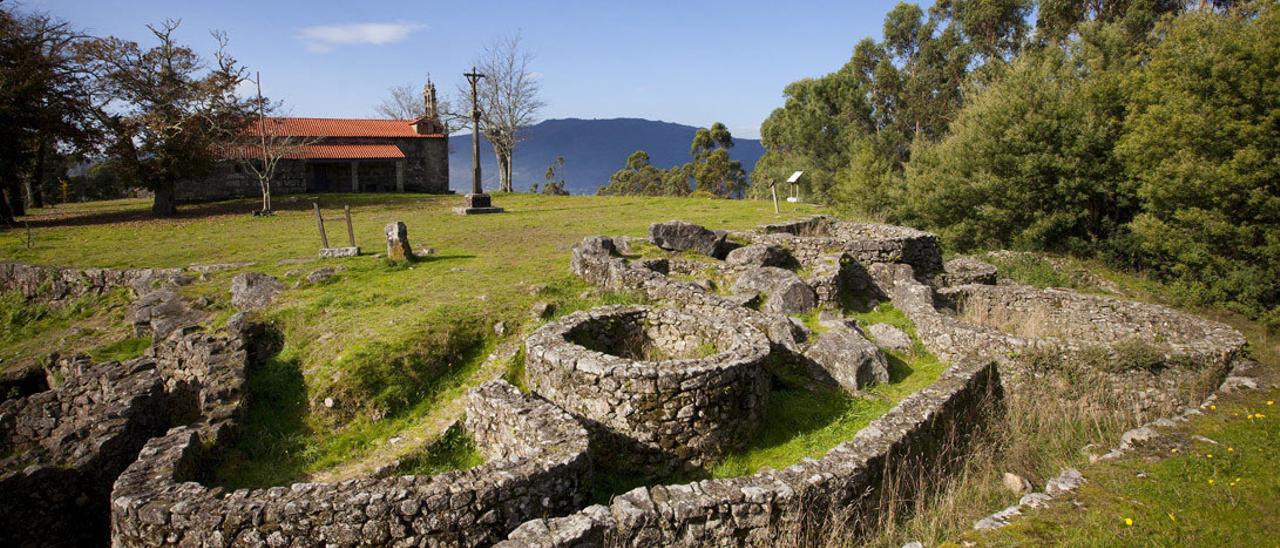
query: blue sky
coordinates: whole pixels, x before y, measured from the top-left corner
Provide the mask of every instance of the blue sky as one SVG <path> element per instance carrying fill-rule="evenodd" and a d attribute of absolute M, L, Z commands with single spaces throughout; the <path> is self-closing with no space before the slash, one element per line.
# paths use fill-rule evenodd
<path fill-rule="evenodd" d="M 782 102 L 782 88 L 792 80 L 831 72 L 845 62 L 859 39 L 869 36 L 879 39 L 884 14 L 897 2 L 887 0 L 827 2 L 709 1 L 698 2 L 550 1 L 371 1 L 355 2 L 112 0 L 21 0 L 19 5 L 62 17 L 93 34 L 117 36 L 149 44 L 144 24 L 181 17 L 180 39 L 207 53 L 213 45 L 207 30 L 222 29 L 230 34 L 232 53 L 252 70 L 261 70 L 265 95 L 285 101 L 287 110 L 295 116 L 374 117 L 373 109 L 391 85 L 410 84 L 419 87 L 429 72 L 442 90 L 452 90 L 476 54 L 497 36 L 518 31 L 536 58 L 533 65 L 542 82 L 543 118 L 594 118 L 639 117 L 700 126 L 723 120 L 737 136 L 757 138 L 761 121 Z"/>

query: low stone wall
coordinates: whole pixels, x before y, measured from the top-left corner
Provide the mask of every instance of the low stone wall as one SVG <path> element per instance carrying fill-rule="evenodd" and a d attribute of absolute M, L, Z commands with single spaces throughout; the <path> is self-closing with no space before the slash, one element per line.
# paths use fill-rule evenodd
<path fill-rule="evenodd" d="M 115 546 L 198 545 L 395 545 L 481 545 L 495 542 L 523 521 L 541 516 L 558 515 L 581 506 L 591 471 L 586 431 L 566 413 L 541 399 L 521 394 L 511 385 L 494 380 L 468 394 L 466 423 L 488 461 L 483 467 L 431 476 L 409 476 L 326 484 L 300 483 L 285 487 L 227 492 L 198 483 L 200 471 L 217 448 L 202 442 L 199 428 L 181 427 L 149 442 L 138 459 L 117 481 L 112 500 L 112 541 Z"/>
<path fill-rule="evenodd" d="M 1191 389 L 1218 385 L 1246 344 L 1243 336 L 1230 327 L 1163 307 L 1056 289 L 1040 289 L 1017 285 L 967 285 L 935 291 L 917 281 L 907 265 L 872 265 L 871 272 L 881 288 L 914 323 L 921 342 L 939 357 L 952 360 L 967 356 L 979 356 L 999 362 L 1012 386 L 1038 374 L 1020 359 L 1030 352 L 1045 353 L 1063 361 L 1101 351 L 1111 360 L 1125 360 L 1126 348 L 1136 344 L 1159 353 L 1148 367 L 1133 369 L 1114 368 L 1099 372 L 1115 394 L 1132 401 L 1136 416 L 1158 415 L 1198 399 Z"/>
<path fill-rule="evenodd" d="M 125 287 L 144 297 L 131 304 L 126 319 L 138 329 L 152 331 L 158 342 L 141 358 L 123 363 L 92 364 L 85 356 L 55 361 L 48 376 L 63 380 L 38 387 L 46 390 L 0 404 L 0 470 L 0 545 L 102 545 L 109 536 L 110 494 L 114 481 L 134 460 L 146 442 L 175 424 L 197 422 L 219 433 L 233 426 L 243 395 L 248 356 L 245 342 L 254 330 L 238 318 L 229 323 L 229 334 L 212 335 L 193 331 L 193 326 L 205 317 L 190 310 L 171 288 L 182 281 L 182 269 L 152 269 L 130 270 L 52 268 L 9 263 L 0 264 L 0 289 L 18 291 L 28 298 L 53 300 L 93 294 Z M 222 268 L 218 266 L 192 267 L 192 271 Z"/>
<path fill-rule="evenodd" d="M 0 403 L 0 508 L 0 546 L 49 545 L 100 545 L 107 537 L 108 500 L 113 481 L 131 462 L 149 438 L 162 434 L 169 424 L 163 382 L 154 359 L 145 357 L 122 363 L 91 364 L 87 359 L 68 360 L 58 369 L 63 383 L 55 389 Z"/>
<path fill-rule="evenodd" d="M 529 521 L 513 532 L 499 547 L 542 546 L 564 547 L 612 545 L 639 546 L 731 546 L 776 544 L 799 545 L 819 544 L 833 526 L 852 539 L 878 522 L 890 498 L 909 496 L 924 483 L 919 478 L 932 477 L 963 457 L 965 443 L 981 430 L 999 408 L 1002 387 L 994 363 L 969 362 L 949 368 L 936 383 L 907 398 L 848 441 L 833 449 L 820 459 L 809 459 L 781 471 L 766 470 L 748 477 L 702 481 L 689 484 L 643 487 L 613 498 L 608 505 L 594 505 L 567 517 Z"/>
<path fill-rule="evenodd" d="M 840 221 L 830 216 L 818 216 L 793 222 L 762 226 L 756 232 L 743 232 L 735 235 L 748 238 L 755 243 L 776 245 L 788 250 L 802 265 L 816 263 L 821 255 L 845 251 L 862 264 L 885 263 L 908 263 L 922 280 L 944 272 L 938 238 L 934 234 L 900 226 Z"/>
<path fill-rule="evenodd" d="M 0 291 L 18 291 L 28 298 L 40 298 L 54 300 L 91 294 L 100 294 L 111 289 L 121 287 L 133 289 L 138 294 L 146 293 L 151 288 L 171 282 L 182 273 L 182 269 L 134 269 L 124 270 L 102 269 L 77 269 L 36 266 L 18 263 L 0 263 Z"/>
<path fill-rule="evenodd" d="M 735 324 L 745 323 L 754 327 L 765 334 L 776 349 L 780 347 L 798 355 L 802 352 L 798 345 L 805 339 L 802 331 L 784 316 L 762 313 L 743 307 L 740 303 L 712 293 L 696 284 L 676 281 L 649 266 L 665 266 L 664 262 L 640 261 L 631 262 L 619 256 L 613 240 L 602 235 L 586 238 L 572 249 L 571 268 L 574 273 L 589 283 L 615 291 L 634 291 L 642 293 L 647 299 L 675 304 L 691 314 L 702 314 L 723 318 Z"/>
<path fill-rule="evenodd" d="M 766 335 L 740 319 L 707 306 L 697 315 L 671 308 L 653 308 L 642 306 L 611 306 L 573 313 L 534 332 L 526 341 L 526 374 L 533 391 L 580 417 L 594 428 L 599 443 L 592 451 L 613 461 L 623 461 L 648 474 L 663 473 L 674 467 L 698 466 L 750 440 L 763 418 L 770 381 L 762 365 L 771 349 Z"/>

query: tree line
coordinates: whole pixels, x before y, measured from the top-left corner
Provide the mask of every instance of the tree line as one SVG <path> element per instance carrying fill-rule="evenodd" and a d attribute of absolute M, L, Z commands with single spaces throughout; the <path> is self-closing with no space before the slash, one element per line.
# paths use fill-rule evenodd
<path fill-rule="evenodd" d="M 858 42 L 848 63 L 829 75 L 794 82 L 785 88 L 785 104 L 766 119 L 761 131 L 766 153 L 754 168 L 753 179 L 778 178 L 794 170 L 805 169 L 808 195 L 849 213 L 937 231 L 951 248 L 961 251 L 1000 247 L 1074 254 L 1145 273 L 1172 286 L 1188 305 L 1219 304 L 1280 327 L 1280 57 L 1280 8 L 1274 0 L 1244 1 L 1118 0 L 941 0 L 926 11 L 902 2 L 885 17 L 883 40 Z"/>
<path fill-rule="evenodd" d="M 153 212 L 162 216 L 174 214 L 176 181 L 205 175 L 217 159 L 216 145 L 238 138 L 253 113 L 252 101 L 236 96 L 237 87 L 247 79 L 247 72 L 228 51 L 226 34 L 213 32 L 218 48 L 207 57 L 175 40 L 180 23 L 172 20 L 148 27 L 155 42 L 149 46 L 114 37 L 95 37 L 84 34 L 64 22 L 43 14 L 24 14 L 6 8 L 0 9 L 0 144 L 0 221 L 9 225 L 29 207 L 43 207 L 51 192 L 67 192 L 57 181 L 70 165 L 92 158 L 105 159 L 91 175 L 114 185 L 146 188 L 154 192 Z"/>
<path fill-rule="evenodd" d="M 29 209 L 57 200 L 112 198 L 139 187 L 154 193 L 152 212 L 158 216 L 175 215 L 177 182 L 206 177 L 220 161 L 234 160 L 259 181 L 263 196 L 261 213 L 271 213 L 270 189 L 275 166 L 293 150 L 315 140 L 284 135 L 270 119 L 283 110 L 283 104 L 261 96 L 242 96 L 245 84 L 261 82 L 230 54 L 227 34 L 212 31 L 217 47 L 205 55 L 177 39 L 181 21 L 169 20 L 147 27 L 151 33 L 147 45 L 115 37 L 93 37 L 52 16 L 0 6 L 0 227 L 10 226 Z M 529 67 L 533 56 L 522 47 L 519 33 L 496 40 L 476 58 L 477 69 L 487 75 L 480 87 L 481 130 L 499 155 L 501 189 L 511 191 L 511 159 L 525 127 L 532 123 L 539 107 L 537 79 Z M 377 109 L 400 119 L 415 119 L 423 113 L 423 97 L 393 87 L 392 97 Z M 439 110 L 448 127 L 470 117 L 469 89 L 466 102 L 442 100 Z M 69 178 L 68 171 L 86 166 L 85 174 Z"/>
<path fill-rule="evenodd" d="M 598 189 L 598 195 L 687 196 L 691 195 L 728 198 L 742 198 L 748 189 L 748 177 L 740 162 L 730 158 L 729 151 L 734 146 L 733 137 L 724 124 L 716 122 L 709 128 L 701 128 L 696 131 L 690 146 L 691 161 L 668 169 L 661 169 L 651 165 L 648 153 L 642 150 L 632 153 L 623 168 L 612 175 L 607 184 Z"/>

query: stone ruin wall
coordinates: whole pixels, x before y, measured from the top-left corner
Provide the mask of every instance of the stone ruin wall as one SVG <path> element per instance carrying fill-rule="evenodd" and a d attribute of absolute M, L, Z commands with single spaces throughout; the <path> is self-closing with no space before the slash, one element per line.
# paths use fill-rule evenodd
<path fill-rule="evenodd" d="M 1008 387 L 1016 391 L 1021 382 L 1033 382 L 1040 373 L 1029 369 L 1019 358 L 1029 352 L 1049 352 L 1062 355 L 1064 360 L 1101 350 L 1112 359 L 1122 359 L 1123 345 L 1137 339 L 1163 353 L 1160 365 L 1149 369 L 1094 371 L 1116 395 L 1132 402 L 1137 417 L 1158 416 L 1198 400 L 1204 394 L 1194 394 L 1194 390 L 1208 390 L 1222 382 L 1245 346 L 1245 338 L 1231 327 L 1159 306 L 1055 289 L 1039 289 L 1018 285 L 966 285 L 936 290 L 917 281 L 907 265 L 873 265 L 870 270 L 882 291 L 915 323 L 918 336 L 927 349 L 944 359 L 953 360 L 974 356 L 999 362 Z M 1038 322 L 1052 322 L 1054 337 L 1033 326 Z"/>
<path fill-rule="evenodd" d="M 963 457 L 963 441 L 982 428 L 1000 407 L 1005 387 L 1016 390 L 1020 382 L 1034 382 L 1012 356 L 1031 348 L 1070 352 L 1086 347 L 1105 347 L 1138 335 L 1167 345 L 1169 362 L 1193 361 L 1197 365 L 1150 371 L 1107 372 L 1112 386 L 1136 399 L 1135 414 L 1186 402 L 1185 388 L 1205 376 L 1222 374 L 1243 348 L 1244 338 L 1232 329 L 1160 307 L 1056 290 L 980 285 L 995 283 L 995 268 L 967 257 L 943 263 L 926 242 L 907 252 L 884 245 L 832 246 L 830 221 L 819 219 L 763 228 L 752 241 L 786 248 L 812 275 L 821 256 L 828 265 L 856 264 L 825 269 L 838 274 L 821 276 L 841 291 L 863 292 L 871 300 L 889 299 L 912 319 L 926 348 L 953 364 L 936 383 L 909 397 L 856 436 L 819 459 L 809 459 L 780 472 L 768 470 L 749 477 L 640 488 L 565 517 L 530 521 L 512 533 L 503 546 L 669 545 L 729 545 L 816 542 L 822 538 L 822 526 L 852 519 L 852 532 L 877 522 L 891 469 L 908 477 L 931 477 L 943 471 L 938 463 Z M 651 299 L 681 306 L 724 308 L 767 331 L 775 349 L 794 349 L 804 343 L 804 333 L 781 326 L 772 316 L 748 310 L 695 284 L 670 280 L 664 274 L 672 265 L 661 259 L 630 261 L 617 256 L 613 240 L 594 236 L 574 249 L 573 270 L 589 282 L 616 290 L 638 290 Z M 1043 314 L 1047 323 L 1065 324 L 1060 338 L 1024 337 L 982 325 L 1029 314 Z M 851 225 L 845 235 L 868 235 Z M 858 247 L 881 250 L 858 257 Z M 893 489 L 911 489 L 908 484 L 893 483 Z M 679 264 L 674 270 L 693 270 Z"/>
<path fill-rule="evenodd" d="M 727 546 L 816 543 L 825 536 L 824 527 L 851 519 L 845 534 L 874 526 L 884 510 L 884 501 L 893 496 L 908 496 L 917 486 L 915 482 L 894 480 L 935 476 L 962 455 L 965 441 L 978 431 L 1000 402 L 1000 382 L 995 364 L 974 362 L 954 365 L 932 385 L 907 398 L 855 436 L 818 459 L 809 459 L 780 471 L 768 470 L 746 477 L 698 481 L 690 484 L 641 487 L 613 498 L 608 505 L 594 505 L 566 517 L 528 521 L 510 535 L 499 547 L 543 546 L 566 547 L 614 545 L 637 546 Z"/>
<path fill-rule="evenodd" d="M 37 266 L 18 263 L 0 263 L 0 291 L 18 291 L 29 299 L 39 298 L 53 300 L 103 293 L 115 288 L 129 288 L 140 294 L 155 286 L 181 275 L 183 269 L 141 269 L 119 270 L 94 268 L 80 269 Z"/>
<path fill-rule="evenodd" d="M 92 545 L 107 537 L 108 500 L 115 477 L 129 465 L 149 438 L 162 434 L 168 425 L 163 381 L 152 358 L 141 358 L 122 363 L 89 364 L 86 360 L 70 360 L 61 366 L 62 384 L 55 389 L 0 403 L 0 498 L 0 545 Z"/>
<path fill-rule="evenodd" d="M 136 380 L 113 382 L 112 387 L 138 386 L 131 411 L 159 405 L 167 415 L 196 421 L 146 442 L 150 434 L 119 434 L 123 442 L 80 446 L 83 455 L 121 453 L 110 448 L 147 442 L 116 483 L 110 509 L 113 542 L 120 547 L 169 543 L 463 545 L 488 544 L 507 538 L 504 546 L 572 546 L 608 544 L 731 545 L 817 541 L 831 524 L 847 526 L 846 535 L 874 527 L 889 496 L 908 495 L 918 484 L 896 479 L 935 477 L 964 456 L 964 444 L 1000 409 L 1004 391 L 1035 378 L 1010 357 L 1032 348 L 1073 352 L 1137 337 L 1166 345 L 1168 362 L 1198 366 L 1107 373 L 1116 389 L 1136 398 L 1140 414 L 1184 399 L 1184 387 L 1203 375 L 1224 372 L 1242 349 L 1245 339 L 1230 328 L 1155 306 L 1053 290 L 971 284 L 993 282 L 994 268 L 963 258 L 942 264 L 935 236 L 908 229 L 816 219 L 762 228 L 749 237 L 753 243 L 782 247 L 798 260 L 822 304 L 836 304 L 847 293 L 878 302 L 888 298 L 913 321 L 926 348 L 954 364 L 934 384 L 909 397 L 824 457 L 746 477 L 643 487 L 581 510 L 592 467 L 589 433 L 554 403 L 521 394 L 505 383 L 491 382 L 468 394 L 466 424 L 488 462 L 479 468 L 428 477 L 412 476 L 226 492 L 200 484 L 219 448 L 233 439 L 243 399 L 243 381 L 254 345 L 244 344 L 248 327 L 239 322 L 226 337 L 179 331 L 145 356 L 110 371 Z M 743 307 L 743 302 L 667 276 L 670 261 L 620 258 L 614 239 L 593 236 L 573 249 L 572 270 L 589 282 L 609 289 L 639 292 L 680 309 L 646 314 L 703 317 L 745 332 L 715 337 L 718 351 L 750 338 L 750 348 L 801 356 L 811 334 L 788 318 Z M 591 411 L 608 423 L 636 399 L 623 384 L 663 387 L 659 371 L 635 369 L 636 362 L 566 343 L 575 321 L 594 310 L 544 327 L 546 339 L 530 338 L 527 368 L 535 391 L 590 419 Z M 154 287 L 156 274 L 81 271 L 0 265 L 0 288 L 72 296 L 117 286 Z M 716 385 L 688 375 L 666 381 L 672 396 L 653 408 L 660 419 L 638 429 L 660 439 L 704 430 L 705 389 Z M 6 448 L 35 439 L 54 439 L 17 409 L 53 401 L 68 410 L 90 400 L 75 389 L 77 376 L 61 388 L 0 405 L 0 428 Z M 42 515 L 8 517 L 0 504 L 0 522 L 32 524 L 8 530 L 21 545 L 23 536 L 63 528 L 74 513 L 50 513 L 38 502 L 26 505 Z M 767 376 L 745 374 L 725 383 L 767 391 Z M 1014 320 L 1030 317 L 1059 330 L 1020 331 Z M 5 481 L 42 468 L 25 464 L 0 479 L 0 494 L 8 490 Z M 678 321 L 675 329 L 650 329 L 650 338 L 666 339 L 686 328 Z M 759 421 L 749 418 L 713 423 L 750 429 Z M 667 341 L 677 354 L 694 340 Z M 111 466 L 99 465 L 98 474 L 112 477 Z M 62 483 L 40 476 L 38 485 Z M 76 478 L 77 489 L 95 482 Z M 139 423 L 135 429 L 164 427 Z"/>
<path fill-rule="evenodd" d="M 769 340 L 757 329 L 723 315 L 697 316 L 672 309 L 637 306 L 612 306 L 574 313 L 539 329 L 526 340 L 526 374 L 532 390 L 582 419 L 593 431 L 593 454 L 611 461 L 622 460 L 635 469 L 654 475 L 691 466 L 698 466 L 748 441 L 762 422 L 770 383 L 762 364 L 770 352 Z M 648 343 L 678 356 L 654 361 L 599 351 L 639 343 L 622 339 L 637 336 L 648 338 Z M 707 357 L 682 357 L 704 344 L 713 343 L 717 352 Z"/>
<path fill-rule="evenodd" d="M 763 226 L 755 231 L 739 232 L 733 235 L 756 243 L 777 245 L 786 249 L 802 264 L 817 263 L 821 255 L 844 252 L 862 264 L 885 263 L 899 263 L 911 265 L 923 280 L 945 272 L 937 235 L 901 226 L 840 221 L 828 216 L 816 216 L 804 220 Z"/>
<path fill-rule="evenodd" d="M 512 385 L 493 380 L 467 394 L 467 425 L 488 462 L 480 467 L 432 476 L 407 476 L 328 483 L 297 483 L 290 486 L 228 492 L 198 484 L 199 472 L 213 448 L 201 442 L 200 430 L 184 426 L 148 443 L 137 460 L 117 481 L 112 504 L 112 541 L 115 546 L 198 545 L 380 545 L 403 546 L 430 545 L 465 546 L 492 544 L 524 521 L 541 516 L 562 514 L 582 505 L 591 471 L 586 431 L 566 413 L 540 399 L 520 394 Z"/>

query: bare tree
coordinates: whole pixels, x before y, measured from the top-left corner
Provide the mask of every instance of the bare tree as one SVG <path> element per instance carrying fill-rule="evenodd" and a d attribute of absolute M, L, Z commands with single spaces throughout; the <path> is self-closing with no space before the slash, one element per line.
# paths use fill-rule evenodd
<path fill-rule="evenodd" d="M 411 85 L 406 84 L 388 87 L 388 96 L 375 106 L 375 110 L 379 116 L 387 119 L 398 120 L 416 120 L 426 114 L 426 108 L 423 94 L 416 94 Z M 464 116 L 452 109 L 453 102 L 446 98 L 437 98 L 437 107 L 439 118 L 446 128 L 446 132 L 450 131 L 457 126 L 457 121 Z"/>
<path fill-rule="evenodd" d="M 425 115 L 425 106 L 420 95 L 416 94 L 410 85 L 405 84 L 389 87 L 388 92 L 389 96 L 383 99 L 375 108 L 376 112 L 384 118 L 395 120 L 413 120 Z"/>
<path fill-rule="evenodd" d="M 522 130 L 535 122 L 538 110 L 544 105 L 538 98 L 540 87 L 535 74 L 529 69 L 534 57 L 532 53 L 523 49 L 519 32 L 511 35 L 498 38 L 485 49 L 475 63 L 477 70 L 486 76 L 479 84 L 478 96 L 481 112 L 481 131 L 492 147 L 497 161 L 500 186 L 500 191 L 512 192 L 512 160 L 516 146 L 522 140 Z"/>
<path fill-rule="evenodd" d="M 247 172 L 252 173 L 258 180 L 262 197 L 262 209 L 255 215 L 268 216 L 273 214 L 271 201 L 272 183 L 277 166 L 282 159 L 300 158 L 306 147 L 319 141 L 320 137 L 304 137 L 284 134 L 281 127 L 282 123 L 278 118 L 267 118 L 267 112 L 279 109 L 279 105 L 269 105 L 262 95 L 260 74 L 255 74 L 257 124 L 254 132 L 258 142 L 247 146 L 236 146 L 231 155 L 235 157 Z"/>

